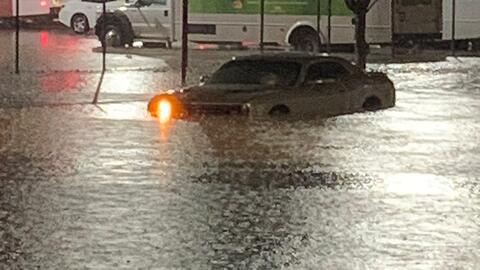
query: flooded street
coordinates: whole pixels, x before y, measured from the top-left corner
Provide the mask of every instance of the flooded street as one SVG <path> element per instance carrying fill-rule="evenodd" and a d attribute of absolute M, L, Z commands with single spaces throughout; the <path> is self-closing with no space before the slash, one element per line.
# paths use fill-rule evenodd
<path fill-rule="evenodd" d="M 110 71 L 106 73 L 98 107 L 90 105 L 100 77 L 101 55 L 91 50 L 99 45 L 95 39 L 50 32 L 27 32 L 22 35 L 22 75 L 13 75 L 12 33 L 0 31 L 0 40 L 11 40 L 0 45 L 0 191 L 0 269 L 476 269 L 480 263 L 480 86 L 480 58 L 449 58 L 441 62 L 402 64 L 369 64 L 370 69 L 386 72 L 397 88 L 397 107 L 380 112 L 356 114 L 327 119 L 241 121 L 216 119 L 199 124 L 179 120 L 164 127 L 146 115 L 147 100 L 160 90 L 177 88 L 179 80 L 178 51 L 168 51 L 155 57 L 109 53 L 108 63 Z M 243 51 L 195 51 L 191 53 L 190 82 L 194 83 L 199 75 L 211 72 L 232 55 L 250 53 Z"/>

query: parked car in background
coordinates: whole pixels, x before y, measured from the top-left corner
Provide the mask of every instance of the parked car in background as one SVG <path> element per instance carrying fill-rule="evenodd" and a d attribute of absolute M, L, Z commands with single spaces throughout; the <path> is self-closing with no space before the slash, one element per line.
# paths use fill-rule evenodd
<path fill-rule="evenodd" d="M 162 122 L 167 121 L 171 118 L 186 119 L 196 119 L 200 117 L 214 115 L 233 115 L 251 117 L 265 117 L 282 115 L 311 116 L 328 117 L 352 113 L 384 109 L 395 106 L 395 86 L 385 74 L 376 72 L 366 72 L 344 59 L 337 57 L 292 53 L 283 53 L 268 55 L 257 55 L 236 58 L 225 64 L 200 86 L 196 86 L 172 93 L 162 93 L 152 98 L 148 105 L 148 109 L 151 115 L 159 118 Z"/>
<path fill-rule="evenodd" d="M 103 0 L 71 0 L 66 2 L 64 6 L 61 10 L 59 14 L 59 21 L 63 24 L 72 29 L 75 33 L 79 34 L 83 34 L 87 33 L 94 28 L 97 20 L 98 14 L 100 15 L 103 7 Z M 124 5 L 126 0 L 106 0 L 107 10 L 110 12 Z"/>

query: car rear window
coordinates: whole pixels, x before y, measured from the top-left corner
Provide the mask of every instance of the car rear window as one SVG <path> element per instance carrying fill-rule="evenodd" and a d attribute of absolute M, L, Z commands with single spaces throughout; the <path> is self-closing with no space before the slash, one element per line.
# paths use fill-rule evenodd
<path fill-rule="evenodd" d="M 296 62 L 284 61 L 251 60 L 250 60 L 235 60 L 224 65 L 216 72 L 212 76 L 208 83 L 209 84 L 231 84 L 264 85 L 293 86 L 297 80 L 301 70 L 301 64 Z"/>

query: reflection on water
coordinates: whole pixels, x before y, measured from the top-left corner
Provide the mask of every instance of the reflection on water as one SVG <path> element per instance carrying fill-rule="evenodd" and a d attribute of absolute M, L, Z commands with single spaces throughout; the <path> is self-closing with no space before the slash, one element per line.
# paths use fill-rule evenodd
<path fill-rule="evenodd" d="M 81 75 L 77 72 L 73 71 L 63 72 L 61 76 L 57 73 L 53 73 L 47 74 L 40 76 L 41 86 L 41 90 L 48 92 L 58 92 L 78 90 L 81 85 L 82 81 Z"/>
<path fill-rule="evenodd" d="M 441 63 L 371 66 L 389 73 L 397 88 L 397 107 L 381 112 L 357 114 L 322 120 L 242 122 L 218 119 L 196 123 L 177 121 L 166 127 L 151 119 L 146 113 L 146 102 L 108 103 L 113 96 L 146 93 L 145 88 L 133 91 L 138 82 L 111 82 L 98 108 L 79 104 L 68 107 L 27 107 L 5 109 L 12 141 L 0 154 L 3 163 L 0 169 L 0 269 L 68 269 L 73 267 L 119 269 L 180 268 L 283 269 L 475 269 L 480 262 L 477 251 L 480 244 L 479 154 L 480 128 L 480 92 L 477 85 L 480 63 L 479 59 L 463 59 Z M 146 74 L 132 73 L 132 78 L 138 79 Z"/>
<path fill-rule="evenodd" d="M 445 178 L 434 175 L 413 173 L 406 173 L 402 174 L 396 174 L 392 176 L 385 179 L 385 190 L 387 193 L 391 193 L 411 195 L 437 195 L 450 196 L 455 195 L 455 191 L 452 183 Z"/>
<path fill-rule="evenodd" d="M 146 107 L 144 102 L 126 102 L 124 103 L 103 103 L 98 105 L 98 110 L 94 110 L 90 113 L 90 117 L 97 118 L 116 120 L 135 120 L 144 121 L 151 120 L 146 111 Z"/>

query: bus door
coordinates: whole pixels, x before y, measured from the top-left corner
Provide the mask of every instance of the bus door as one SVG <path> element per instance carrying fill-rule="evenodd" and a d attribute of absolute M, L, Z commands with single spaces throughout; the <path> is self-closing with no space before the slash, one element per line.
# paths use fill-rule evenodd
<path fill-rule="evenodd" d="M 392 0 L 394 8 L 393 12 L 394 20 L 394 30 L 393 28 L 394 35 L 401 36 L 410 36 L 411 38 L 420 37 L 424 37 L 427 35 L 433 35 L 433 37 L 441 37 L 442 25 L 442 0 Z"/>

